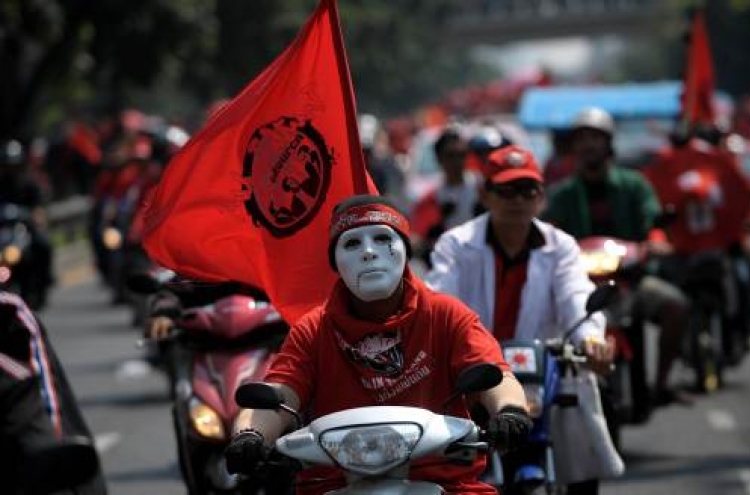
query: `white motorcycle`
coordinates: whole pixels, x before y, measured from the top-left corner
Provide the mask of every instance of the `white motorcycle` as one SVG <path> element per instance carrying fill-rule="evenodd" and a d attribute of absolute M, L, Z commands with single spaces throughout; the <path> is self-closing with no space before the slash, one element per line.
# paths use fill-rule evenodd
<path fill-rule="evenodd" d="M 304 468 L 312 465 L 337 466 L 345 472 L 347 486 L 328 493 L 340 495 L 368 494 L 373 495 L 413 494 L 426 495 L 447 493 L 439 485 L 430 482 L 409 480 L 410 461 L 432 455 L 440 455 L 446 458 L 446 462 L 472 463 L 478 452 L 489 449 L 482 430 L 470 419 L 441 415 L 422 408 L 395 406 L 369 406 L 340 411 L 318 418 L 305 427 L 282 436 L 275 442 L 275 449 L 280 453 L 301 463 Z M 284 410 L 292 414 L 300 426 L 302 422 L 298 413 L 285 404 L 274 388 L 264 383 L 249 383 L 239 387 L 234 399 L 243 408 Z M 456 389 L 446 402 L 446 406 L 460 395 L 491 389 L 502 381 L 502 372 L 494 364 L 482 363 L 464 370 L 458 378 Z"/>

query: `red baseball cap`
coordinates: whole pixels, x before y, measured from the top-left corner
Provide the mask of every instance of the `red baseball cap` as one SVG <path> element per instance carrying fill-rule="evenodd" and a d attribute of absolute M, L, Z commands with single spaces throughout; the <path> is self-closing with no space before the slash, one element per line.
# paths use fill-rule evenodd
<path fill-rule="evenodd" d="M 509 145 L 495 151 L 488 155 L 486 162 L 483 167 L 483 174 L 485 178 L 496 184 L 505 183 L 520 179 L 531 179 L 541 183 L 543 182 L 542 174 L 534 157 L 531 152 L 517 145 Z"/>

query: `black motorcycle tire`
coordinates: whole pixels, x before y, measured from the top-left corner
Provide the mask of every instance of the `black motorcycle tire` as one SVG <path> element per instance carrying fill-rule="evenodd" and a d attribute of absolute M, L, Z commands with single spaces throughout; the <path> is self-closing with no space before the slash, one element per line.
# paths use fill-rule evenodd
<path fill-rule="evenodd" d="M 690 317 L 691 361 L 695 374 L 695 389 L 702 393 L 710 393 L 714 392 L 723 385 L 723 364 L 721 356 L 723 345 L 721 341 L 721 329 L 715 327 L 717 321 L 721 321 L 719 316 L 714 313 L 707 311 L 697 307 Z"/>
<path fill-rule="evenodd" d="M 177 445 L 178 459 L 180 470 L 188 495 L 207 495 L 206 487 L 200 483 L 193 468 L 194 461 L 191 457 L 188 445 L 186 439 L 187 431 L 187 427 L 180 418 L 176 408 L 173 406 L 172 411 L 175 435 Z"/>

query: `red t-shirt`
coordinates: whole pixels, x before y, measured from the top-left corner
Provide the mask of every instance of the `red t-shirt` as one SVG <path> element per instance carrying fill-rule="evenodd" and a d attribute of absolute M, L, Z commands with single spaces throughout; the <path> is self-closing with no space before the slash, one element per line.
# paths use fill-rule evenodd
<path fill-rule="evenodd" d="M 313 418 L 351 408 L 376 405 L 396 405 L 422 407 L 441 414 L 443 402 L 449 396 L 458 373 L 470 365 L 482 362 L 497 363 L 503 371 L 509 371 L 498 344 L 471 310 L 452 296 L 431 291 L 407 269 L 405 276 L 405 292 L 402 310 L 382 323 L 359 320 L 348 312 L 348 290 L 340 279 L 326 304 L 308 313 L 291 330 L 278 356 L 265 377 L 267 382 L 287 385 L 296 392 L 302 403 L 302 409 L 310 411 Z M 412 463 L 410 477 L 416 480 L 427 480 L 438 483 L 451 493 L 496 493 L 493 488 L 476 480 L 484 469 L 485 461 L 481 456 L 472 466 L 453 465 L 435 458 L 421 459 Z M 300 474 L 298 493 L 320 493 L 344 486 L 344 479 L 340 469 L 317 467 Z M 449 408 L 448 414 L 459 417 L 469 417 L 465 401 L 456 399 Z M 326 482 L 310 484 L 303 482 L 312 478 L 327 478 Z"/>

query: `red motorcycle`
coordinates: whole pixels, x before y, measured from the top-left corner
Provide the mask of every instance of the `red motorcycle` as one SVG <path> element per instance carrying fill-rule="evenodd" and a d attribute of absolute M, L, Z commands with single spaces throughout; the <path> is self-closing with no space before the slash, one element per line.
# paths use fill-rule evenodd
<path fill-rule="evenodd" d="M 189 494 L 228 493 L 290 493 L 290 484 L 293 477 L 283 466 L 262 479 L 246 479 L 227 473 L 223 452 L 230 439 L 233 422 L 239 410 L 234 398 L 236 389 L 245 381 L 261 381 L 272 359 L 280 347 L 288 331 L 288 326 L 270 303 L 246 294 L 222 295 L 209 304 L 184 309 L 175 322 L 175 328 L 170 337 L 160 342 L 171 385 L 173 418 L 180 466 Z M 148 293 L 170 288 L 171 282 L 159 283 L 156 278 L 150 277 Z M 132 278 L 128 285 L 133 291 L 144 292 L 142 284 L 132 282 Z M 185 289 L 184 284 L 173 289 L 177 293 Z M 197 284 L 195 290 L 201 290 L 201 286 Z"/>
<path fill-rule="evenodd" d="M 638 243 L 610 237 L 590 237 L 579 240 L 582 261 L 591 280 L 597 285 L 615 282 L 621 291 L 620 297 L 604 311 L 607 323 L 606 334 L 614 339 L 616 352 L 613 372 L 606 379 L 606 387 L 611 394 L 615 418 L 621 424 L 635 424 L 644 422 L 649 417 L 651 408 L 645 370 L 643 322 L 634 316 L 631 310 L 633 291 L 643 274 L 645 262 L 645 252 Z M 619 445 L 618 439 L 613 435 L 614 442 Z"/>

